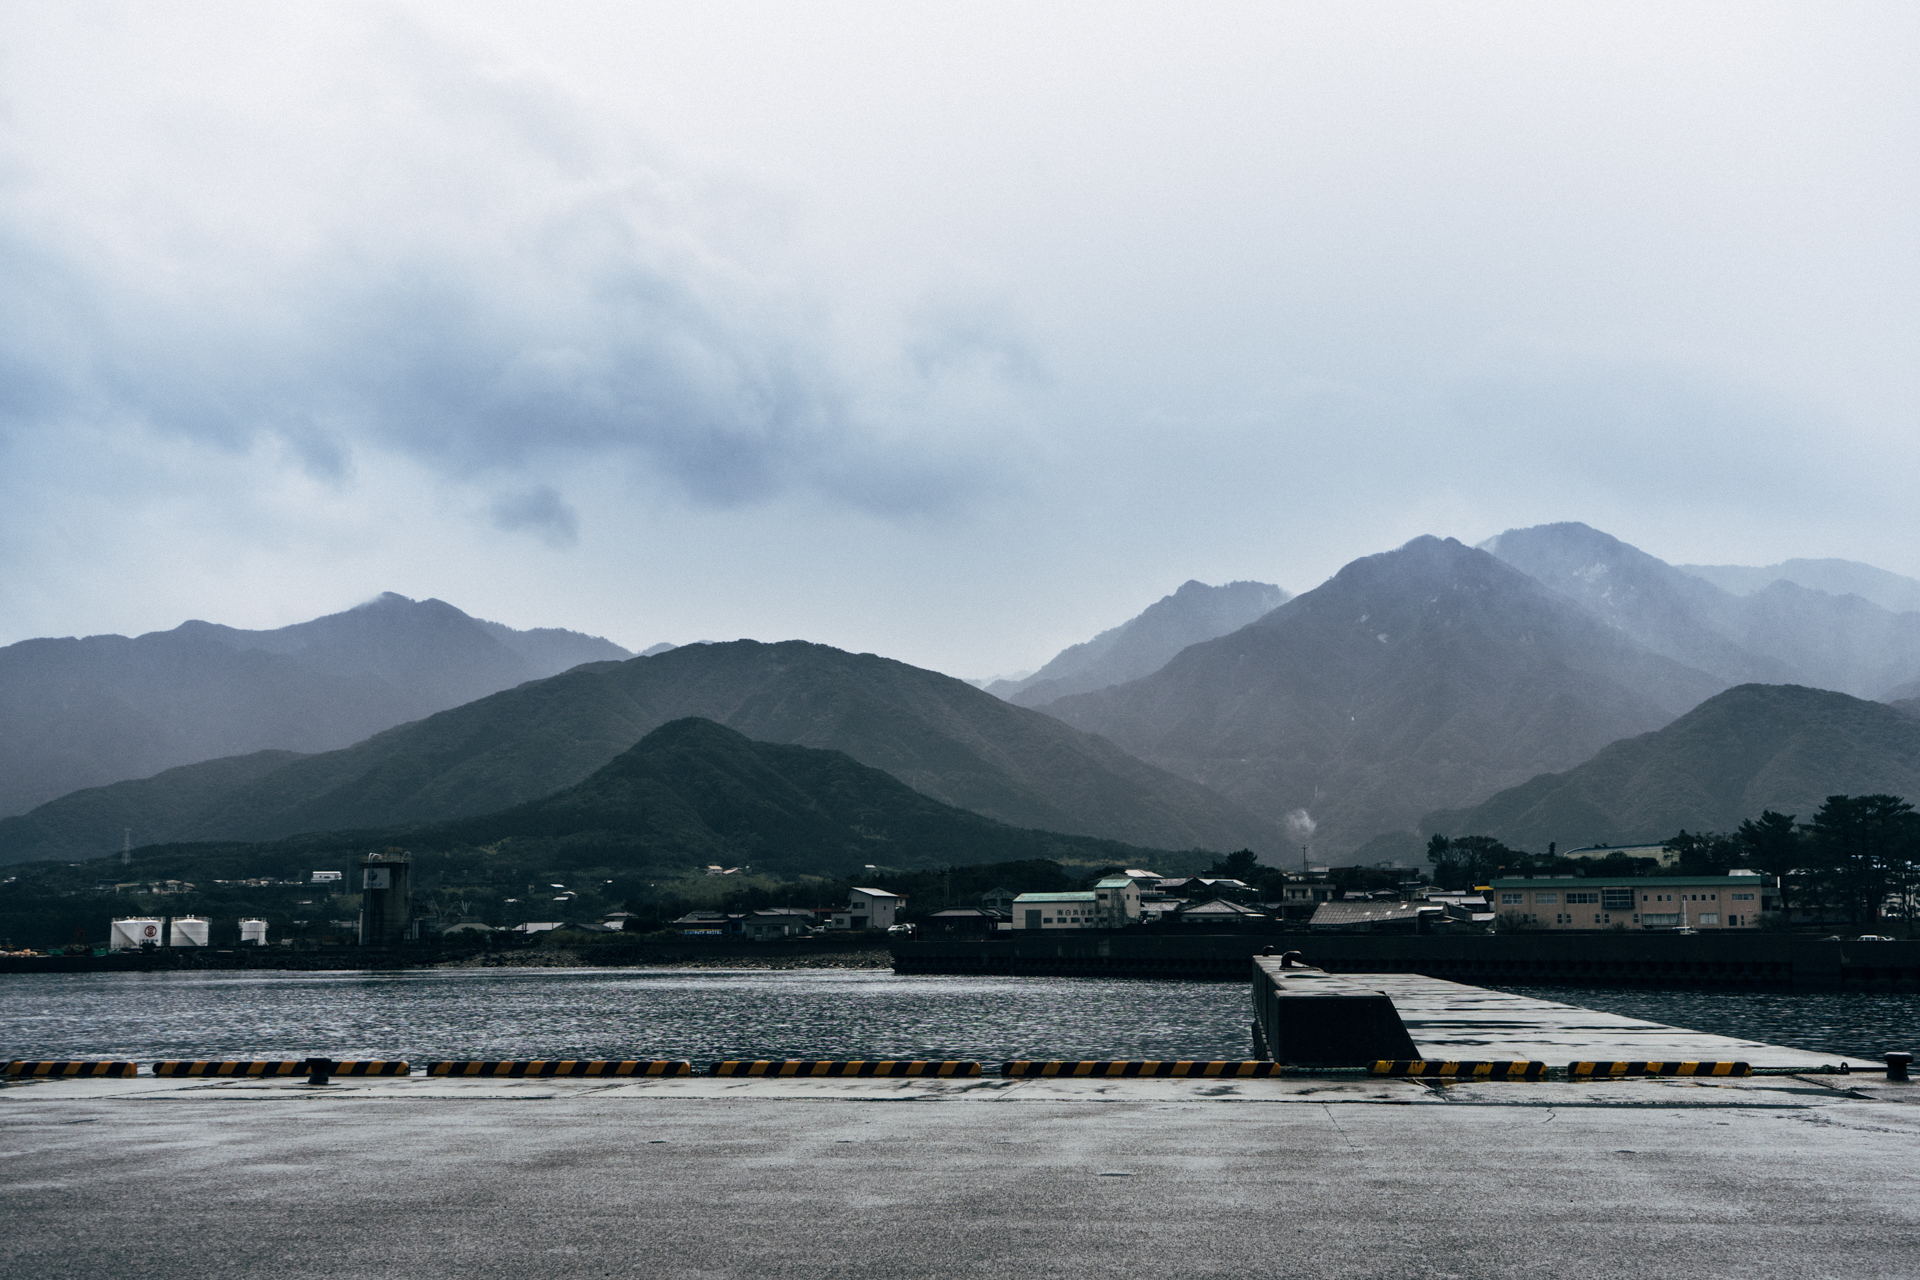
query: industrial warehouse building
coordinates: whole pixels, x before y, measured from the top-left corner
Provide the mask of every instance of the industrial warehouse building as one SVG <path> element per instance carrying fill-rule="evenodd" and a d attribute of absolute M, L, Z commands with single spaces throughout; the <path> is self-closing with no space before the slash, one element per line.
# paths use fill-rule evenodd
<path fill-rule="evenodd" d="M 1754 872 L 1721 876 L 1520 878 L 1494 879 L 1489 886 L 1492 906 L 1503 926 L 1549 930 L 1714 930 L 1758 928 L 1762 913 L 1777 907 L 1774 880 Z"/>

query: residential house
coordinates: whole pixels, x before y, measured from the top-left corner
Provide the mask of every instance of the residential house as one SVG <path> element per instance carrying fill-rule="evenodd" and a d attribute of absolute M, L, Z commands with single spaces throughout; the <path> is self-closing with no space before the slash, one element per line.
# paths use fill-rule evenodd
<path fill-rule="evenodd" d="M 758 910 L 745 915 L 740 924 L 740 931 L 748 940 L 763 941 L 805 935 L 817 925 L 817 916 L 812 910 L 783 907 Z"/>
<path fill-rule="evenodd" d="M 879 889 L 857 887 L 850 889 L 848 908 L 833 913 L 831 927 L 837 930 L 883 930 L 893 925 L 905 900 L 903 896 Z"/>
<path fill-rule="evenodd" d="M 668 927 L 683 936 L 723 936 L 737 931 L 739 918 L 723 912 L 707 910 L 696 910 L 670 921 Z"/>
<path fill-rule="evenodd" d="M 1322 903 L 1317 906 L 1307 926 L 1313 931 L 1422 933 L 1448 914 L 1447 906 L 1439 903 L 1365 899 Z"/>
<path fill-rule="evenodd" d="M 1206 900 L 1187 903 L 1166 918 L 1172 924 L 1183 927 L 1211 927 L 1237 928 L 1255 924 L 1265 924 L 1270 918 L 1266 913 L 1254 907 L 1224 898 L 1212 898 Z"/>
<path fill-rule="evenodd" d="M 983 908 L 953 908 L 933 913 L 922 922 L 922 928 L 925 933 L 949 936 L 991 936 L 1009 919 L 1005 914 Z"/>

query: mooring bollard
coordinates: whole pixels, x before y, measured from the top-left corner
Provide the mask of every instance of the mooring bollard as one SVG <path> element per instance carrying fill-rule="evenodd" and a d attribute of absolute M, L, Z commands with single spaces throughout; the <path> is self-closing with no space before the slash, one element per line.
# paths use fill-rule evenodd
<path fill-rule="evenodd" d="M 302 1067 L 309 1075 L 308 1086 L 324 1086 L 329 1084 L 329 1077 L 333 1072 L 335 1065 L 331 1059 L 323 1056 L 312 1056 L 303 1060 Z"/>
<path fill-rule="evenodd" d="M 1909 1070 L 1913 1056 L 1910 1052 L 1892 1052 L 1885 1055 L 1887 1080 L 1895 1082 L 1908 1082 L 1910 1078 Z"/>

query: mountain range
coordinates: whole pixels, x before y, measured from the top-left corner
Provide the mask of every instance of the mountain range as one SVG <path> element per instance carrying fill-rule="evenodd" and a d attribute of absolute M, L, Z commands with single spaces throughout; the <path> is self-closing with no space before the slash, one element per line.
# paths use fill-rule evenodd
<path fill-rule="evenodd" d="M 1920 675 L 1920 613 L 1891 611 L 1858 594 L 1836 594 L 1778 577 L 1742 595 L 1720 588 L 1706 577 L 1677 568 L 1585 524 L 1563 523 L 1509 531 L 1483 543 L 1483 548 L 1557 591 L 1652 650 L 1714 674 L 1729 683 L 1756 681 L 1799 683 L 1877 699 Z M 1865 572 L 1846 576 L 1827 574 L 1818 580 L 1866 578 Z M 1803 564 L 1847 564 L 1843 562 L 1796 562 Z"/>
<path fill-rule="evenodd" d="M 1798 558 L 1763 567 L 1720 565 L 1680 565 L 1676 567 L 1737 595 L 1752 594 L 1779 581 L 1833 595 L 1856 595 L 1890 612 L 1920 612 L 1920 580 L 1851 560 Z"/>
<path fill-rule="evenodd" d="M 56 796 L 0 824 L 0 861 L 110 853 L 128 828 L 138 841 L 273 840 L 297 833 L 455 822 L 540 800 L 584 781 L 667 723 L 698 717 L 768 744 L 836 750 L 927 797 L 1005 824 L 1164 849 L 1250 847 L 1286 861 L 1303 842 L 1321 859 L 1416 853 L 1427 815 L 1501 822 L 1564 843 L 1589 843 L 1667 816 L 1590 784 L 1547 803 L 1548 776 L 1570 775 L 1612 745 L 1664 729 L 1728 688 L 1790 687 L 1883 699 L 1900 724 L 1920 722 L 1920 614 L 1895 608 L 1911 580 L 1846 561 L 1789 561 L 1761 570 L 1675 566 L 1581 523 L 1508 530 L 1476 548 L 1430 536 L 1358 561 L 1297 598 L 1267 583 L 1187 584 L 1132 619 L 1060 654 L 1032 677 L 987 691 L 901 662 L 794 641 L 660 646 L 635 659 L 607 642 L 563 631 L 516 632 L 436 602 L 385 596 L 353 611 L 266 633 L 194 623 L 151 636 L 29 641 L 0 650 L 0 784 L 17 797 Z M 1874 730 L 1864 751 L 1827 750 L 1845 769 L 1806 775 L 1841 792 L 1888 786 L 1904 777 L 1897 737 Z M 1739 749 L 1800 761 L 1793 715 L 1754 715 Z M 1701 768 L 1741 771 L 1731 740 L 1695 737 Z M 1741 803 L 1702 783 L 1695 828 Z M 106 783 L 61 791 L 77 775 Z"/>
<path fill-rule="evenodd" d="M 1330 580 L 1226 636 L 1191 646 L 1145 679 L 1049 702 L 1043 709 L 1161 766 L 1206 784 L 1271 820 L 1315 823 L 1314 850 L 1332 856 L 1352 851 L 1378 832 L 1411 826 L 1446 797 L 1483 796 L 1548 768 L 1569 768 L 1618 738 L 1658 727 L 1718 690 L 1725 681 L 1650 650 L 1511 565 L 1452 539 L 1422 537 L 1398 550 L 1353 561 Z"/>
<path fill-rule="evenodd" d="M 1240 581 L 1214 586 L 1190 580 L 1130 620 L 1062 651 L 1032 675 L 1016 680 L 999 680 L 986 685 L 988 691 L 1024 706 L 1038 706 L 1063 696 L 1118 684 L 1153 673 L 1187 646 L 1231 632 L 1267 613 L 1292 598 L 1283 588 L 1260 582 Z"/>
<path fill-rule="evenodd" d="M 382 732 L 348 748 L 309 756 L 258 755 L 185 766 L 150 778 L 76 792 L 0 824 L 0 860 L 97 855 L 117 847 L 124 827 L 142 844 L 194 840 L 266 840 L 301 832 L 438 823 L 537 799 L 582 780 L 666 722 L 698 715 L 762 740 L 839 750 L 936 799 L 1017 826 L 1100 837 L 1156 847 L 1227 849 L 1270 842 L 1271 832 L 1257 817 L 1191 781 L 1169 774 L 1046 715 L 1007 703 L 962 681 L 894 661 L 801 642 L 685 645 L 651 657 L 585 665 Z"/>
<path fill-rule="evenodd" d="M 1807 687 L 1750 684 L 1723 691 L 1665 727 L 1612 744 L 1572 770 L 1538 776 L 1470 808 L 1430 813 L 1421 825 L 1430 833 L 1490 835 L 1516 847 L 1543 851 L 1549 842 L 1625 844 L 1662 841 L 1682 829 L 1727 831 L 1769 809 L 1809 819 L 1828 795 L 1885 793 L 1920 798 L 1920 718 L 1883 704 Z"/>
<path fill-rule="evenodd" d="M 275 630 L 243 630 L 196 620 L 146 635 L 35 639 L 0 648 L 0 815 L 14 814 L 84 787 L 145 776 L 179 765 L 265 749 L 311 752 L 346 746 L 382 730 L 581 663 L 628 657 L 628 651 L 603 639 L 557 629 L 518 630 L 472 617 L 440 600 L 415 601 L 390 593 L 350 610 Z"/>

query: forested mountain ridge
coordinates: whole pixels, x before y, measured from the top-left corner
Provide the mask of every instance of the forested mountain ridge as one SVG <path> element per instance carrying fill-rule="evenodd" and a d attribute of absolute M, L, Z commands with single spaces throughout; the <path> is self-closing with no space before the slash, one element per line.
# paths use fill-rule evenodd
<path fill-rule="evenodd" d="M 123 827 L 141 844 L 186 840 L 268 840 L 297 832 L 436 823 L 533 800 L 581 781 L 663 723 L 692 716 L 713 720 L 759 740 L 837 749 L 943 802 L 1018 826 L 1088 835 L 1163 848 L 1231 848 L 1270 842 L 1261 820 L 1204 788 L 1137 760 L 1110 743 L 945 676 L 887 659 L 801 642 L 686 645 L 652 657 L 586 665 L 385 731 L 349 748 L 296 759 L 232 785 L 209 785 L 204 766 L 73 794 L 0 825 L 0 861 L 95 853 L 118 846 Z"/>
<path fill-rule="evenodd" d="M 1437 811 L 1422 819 L 1427 833 L 1487 835 L 1518 847 L 1541 850 L 1549 844 L 1621 844 L 1663 840 L 1679 830 L 1728 830 L 1768 809 L 1808 818 L 1830 794 L 1920 795 L 1920 718 L 1883 704 L 1832 691 L 1793 686 L 1749 684 L 1726 690 L 1660 729 L 1611 744 L 1573 769 L 1540 775 L 1471 807 Z"/>
<path fill-rule="evenodd" d="M 1008 826 L 932 799 L 841 752 L 756 741 L 706 719 L 686 718 L 663 725 L 582 781 L 549 796 L 492 814 L 418 830 L 405 838 L 433 845 L 454 841 L 480 846 L 513 841 L 519 857 L 532 845 L 547 850 L 551 865 L 564 866 L 591 857 L 600 865 L 682 867 L 716 863 L 784 875 L 853 875 L 867 864 L 908 869 L 1029 858 L 1106 861 L 1159 857 L 1162 852 L 1116 842 Z"/>

